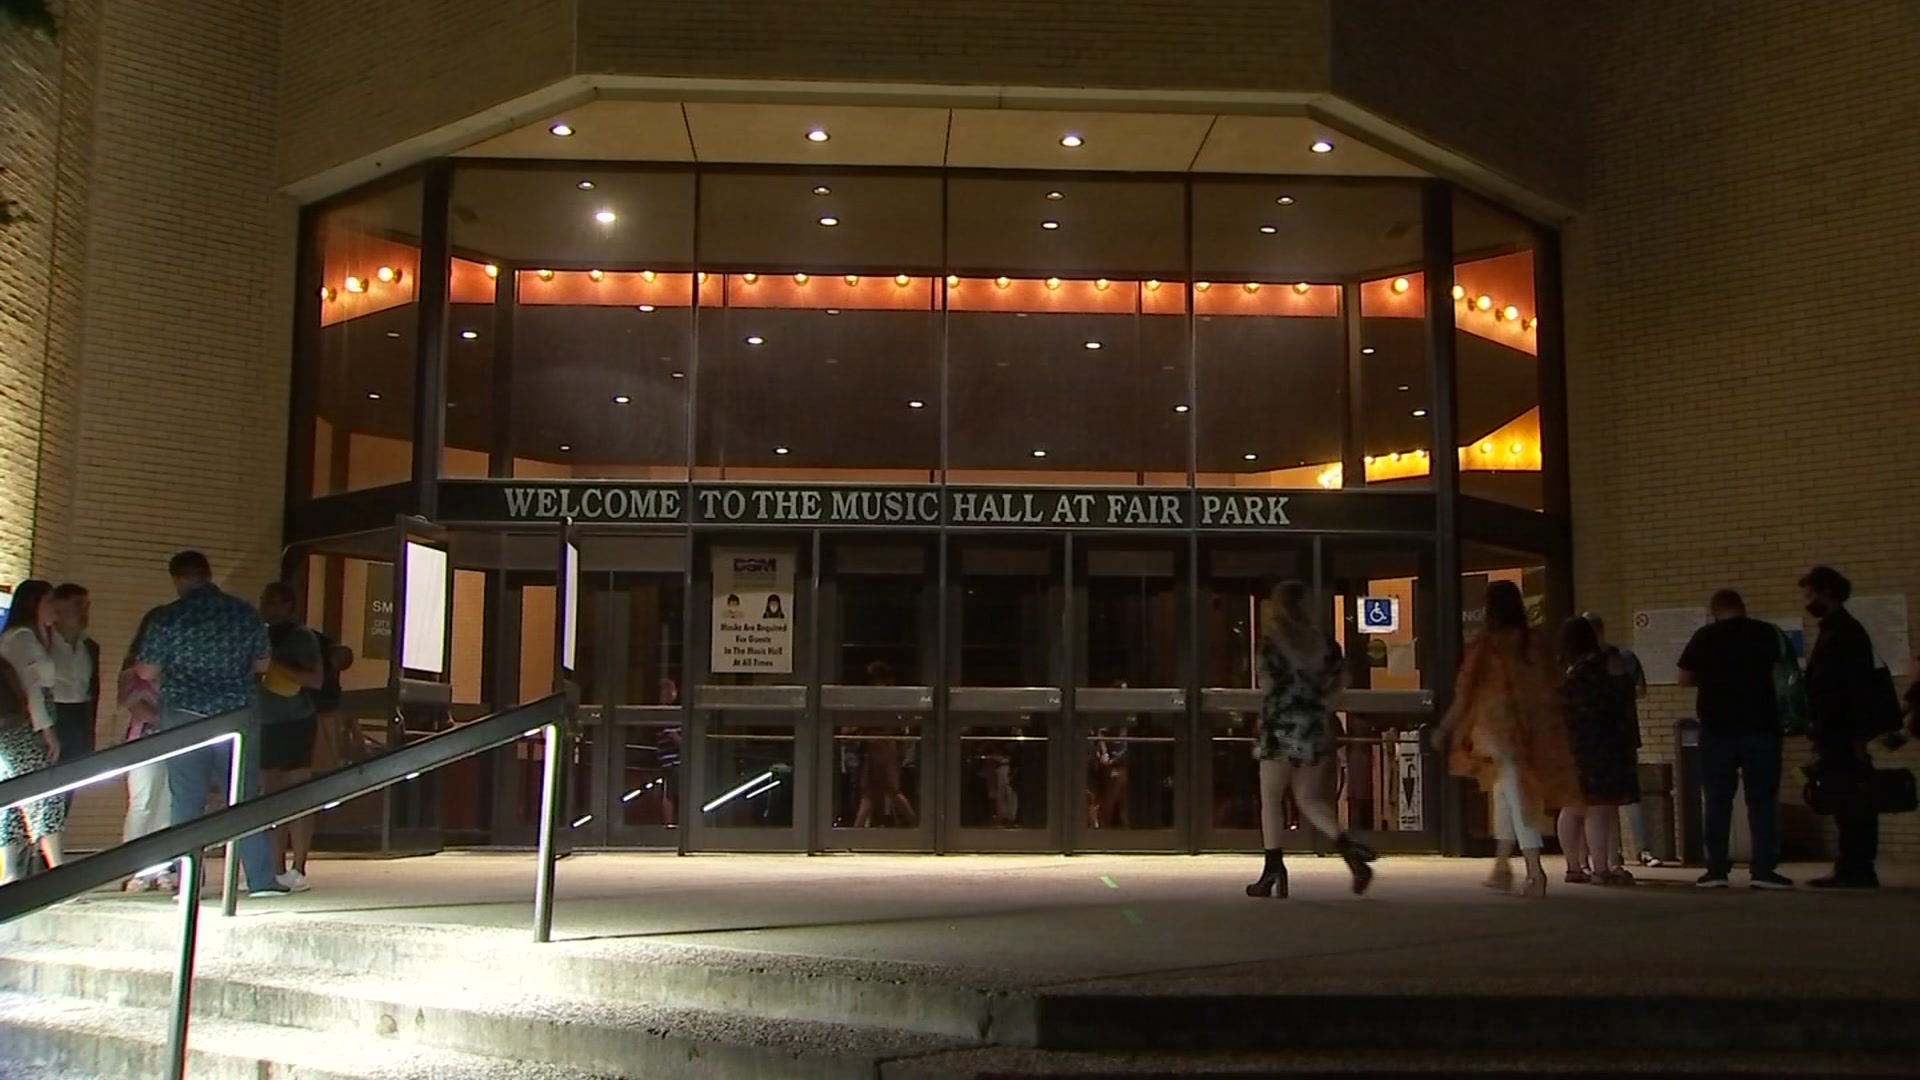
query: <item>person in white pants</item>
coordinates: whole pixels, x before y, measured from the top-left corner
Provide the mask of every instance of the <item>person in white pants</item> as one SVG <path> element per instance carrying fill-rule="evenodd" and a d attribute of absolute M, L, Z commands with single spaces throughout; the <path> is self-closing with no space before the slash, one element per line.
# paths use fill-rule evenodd
<path fill-rule="evenodd" d="M 168 827 L 170 806 L 167 762 L 161 761 L 140 766 L 127 774 L 128 804 L 123 831 L 123 843 Z M 122 665 L 118 687 L 118 702 L 127 717 L 126 740 L 132 741 L 160 730 L 157 685 L 141 676 L 136 664 L 139 649 L 149 624 L 159 608 L 154 608 L 142 619 Z M 173 890 L 176 884 L 169 863 L 146 868 L 127 881 L 125 887 L 128 891 Z"/>

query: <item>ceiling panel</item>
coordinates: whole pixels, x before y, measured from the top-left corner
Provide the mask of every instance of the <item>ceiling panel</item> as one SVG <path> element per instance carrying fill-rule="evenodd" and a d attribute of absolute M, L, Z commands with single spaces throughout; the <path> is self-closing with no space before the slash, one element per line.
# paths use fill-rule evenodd
<path fill-rule="evenodd" d="M 1197 172 L 1254 173 L 1281 175 L 1345 175 L 1420 176 L 1423 171 L 1397 158 L 1305 116 L 1245 116 L 1223 115 L 1215 119 L 1191 167 Z M 1322 138 L 1334 147 L 1327 153 L 1314 153 L 1311 145 Z"/>
<path fill-rule="evenodd" d="M 819 105 L 689 103 L 684 108 L 699 160 L 709 162 L 782 164 L 940 166 L 946 146 L 948 111 L 941 109 Z M 830 137 L 824 142 L 809 141 L 808 134 L 818 129 Z"/>
<path fill-rule="evenodd" d="M 1185 172 L 1201 146 L 1213 117 L 1206 115 L 1021 111 L 1017 110 L 954 110 L 946 164 L 956 168 L 1077 169 Z M 1080 137 L 1082 144 L 1072 148 L 1062 146 L 1060 140 L 1070 135 Z"/>
<path fill-rule="evenodd" d="M 459 151 L 459 156 L 539 159 L 692 161 L 693 152 L 680 104 L 668 102 L 594 100 Z M 550 129 L 557 123 L 566 123 L 575 133 L 566 137 L 555 136 Z"/>

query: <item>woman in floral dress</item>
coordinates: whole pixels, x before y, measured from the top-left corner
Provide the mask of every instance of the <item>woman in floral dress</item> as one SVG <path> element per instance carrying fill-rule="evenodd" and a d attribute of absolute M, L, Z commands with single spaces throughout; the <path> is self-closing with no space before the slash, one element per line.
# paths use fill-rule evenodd
<path fill-rule="evenodd" d="M 1320 767 L 1335 745 L 1335 720 L 1328 698 L 1343 682 L 1342 652 L 1337 644 L 1317 627 L 1310 614 L 1311 592 L 1300 582 L 1286 582 L 1274 588 L 1259 644 L 1259 662 L 1265 696 L 1262 702 L 1255 748 L 1260 781 L 1261 819 L 1265 858 L 1262 875 L 1245 890 L 1252 897 L 1287 897 L 1288 885 L 1284 857 L 1286 794 L 1291 793 L 1303 817 L 1333 841 L 1351 871 L 1353 892 L 1362 894 L 1372 882 L 1374 852 L 1345 834 L 1324 787 L 1328 770 Z"/>

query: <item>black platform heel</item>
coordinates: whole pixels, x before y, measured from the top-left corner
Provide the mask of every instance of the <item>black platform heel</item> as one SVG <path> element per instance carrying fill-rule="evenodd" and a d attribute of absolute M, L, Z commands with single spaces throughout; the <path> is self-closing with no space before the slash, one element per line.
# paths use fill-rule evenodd
<path fill-rule="evenodd" d="M 1288 882 L 1283 849 L 1267 849 L 1265 853 L 1265 861 L 1261 875 L 1256 881 L 1246 886 L 1246 893 L 1249 897 L 1264 898 L 1288 898 Z"/>
<path fill-rule="evenodd" d="M 1364 895 L 1374 879 L 1374 872 L 1370 864 L 1378 858 L 1378 853 L 1366 845 L 1353 840 L 1343 833 L 1336 841 L 1336 850 L 1340 853 L 1352 876 L 1352 890 L 1355 895 Z"/>

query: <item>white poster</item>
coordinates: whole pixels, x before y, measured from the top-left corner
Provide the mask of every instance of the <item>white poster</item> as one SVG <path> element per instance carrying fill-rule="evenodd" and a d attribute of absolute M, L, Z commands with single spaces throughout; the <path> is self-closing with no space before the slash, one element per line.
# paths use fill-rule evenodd
<path fill-rule="evenodd" d="M 1708 616 L 1703 607 L 1671 609 L 1652 609 L 1636 611 L 1633 616 L 1633 650 L 1641 661 L 1649 685 L 1676 685 L 1678 681 L 1678 659 L 1694 633 L 1707 622 Z"/>
<path fill-rule="evenodd" d="M 1394 767 L 1395 800 L 1397 812 L 1397 828 L 1401 831 L 1420 831 L 1423 827 L 1423 806 L 1422 757 L 1419 731 L 1400 732 L 1398 739 L 1392 744 Z"/>
<path fill-rule="evenodd" d="M 1904 674 L 1907 660 L 1911 657 L 1908 624 L 1907 599 L 1904 594 L 1854 597 L 1845 606 L 1862 624 L 1869 634 L 1876 654 L 1883 663 L 1889 666 L 1897 677 Z"/>
<path fill-rule="evenodd" d="M 716 550 L 713 554 L 713 600 L 710 668 L 715 673 L 741 672 L 783 674 L 793 673 L 794 568 L 795 554 L 791 551 Z"/>
<path fill-rule="evenodd" d="M 406 669 L 441 674 L 445 673 L 447 648 L 448 554 L 444 549 L 410 541 L 405 544 L 406 585 L 402 666 Z"/>

